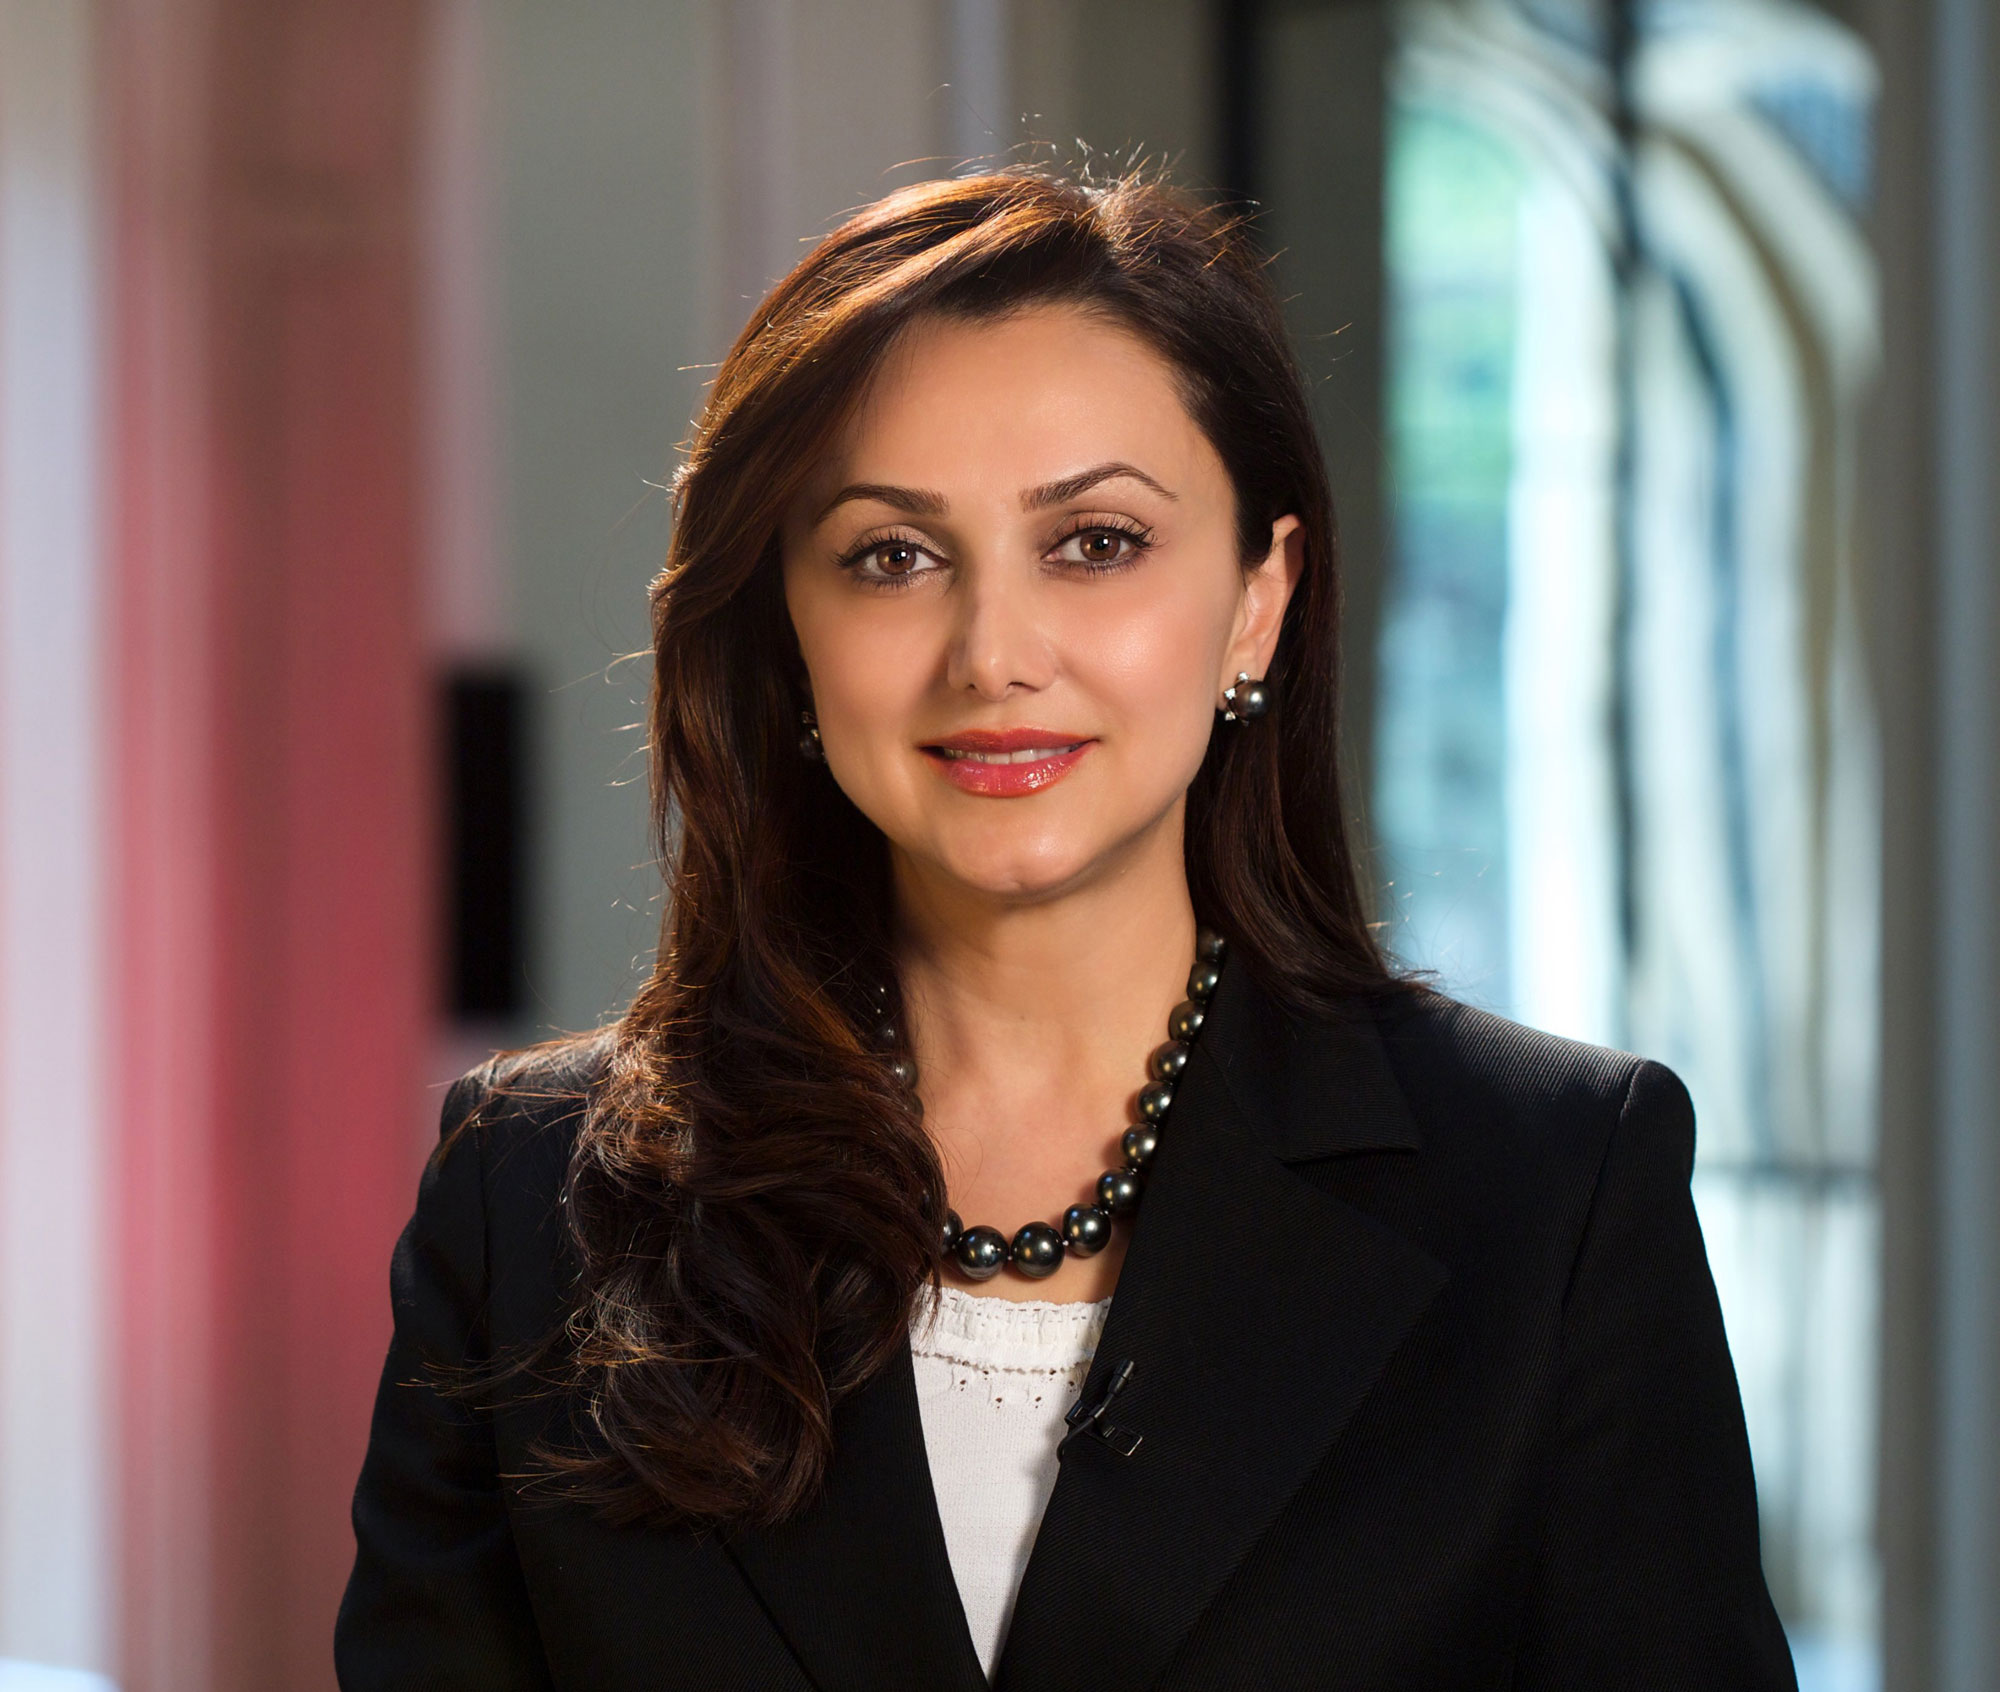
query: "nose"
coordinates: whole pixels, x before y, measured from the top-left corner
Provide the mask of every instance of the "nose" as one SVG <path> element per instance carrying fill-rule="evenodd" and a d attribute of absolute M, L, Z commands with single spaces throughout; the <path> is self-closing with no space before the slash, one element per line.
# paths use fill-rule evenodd
<path fill-rule="evenodd" d="M 1039 619 L 1034 583 L 1021 572 L 968 560 L 957 586 L 957 613 L 945 678 L 954 691 L 965 690 L 994 703 L 1005 700 L 1018 690 L 1037 691 L 1050 685 L 1055 671 L 1053 647 Z"/>

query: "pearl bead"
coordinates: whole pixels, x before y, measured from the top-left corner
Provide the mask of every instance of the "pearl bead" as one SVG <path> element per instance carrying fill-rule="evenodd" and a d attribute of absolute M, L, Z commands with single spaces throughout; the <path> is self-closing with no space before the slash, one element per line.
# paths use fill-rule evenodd
<path fill-rule="evenodd" d="M 1084 1257 L 1093 1256 L 1109 1242 L 1112 1226 L 1111 1216 L 1094 1205 L 1072 1205 L 1063 1214 L 1061 1231 L 1069 1256 Z"/>
<path fill-rule="evenodd" d="M 1011 1249 L 1011 1261 L 1017 1272 L 1030 1278 L 1039 1279 L 1047 1277 L 1060 1267 L 1065 1253 L 1065 1240 L 1053 1226 L 1043 1221 L 1031 1221 L 1020 1228 L 1014 1237 Z"/>
<path fill-rule="evenodd" d="M 1142 1188 L 1137 1172 L 1128 1168 L 1106 1171 L 1100 1176 L 1097 1186 L 1097 1207 L 1114 1216 L 1130 1214 L 1138 1205 Z"/>
<path fill-rule="evenodd" d="M 1217 932 L 1202 927 L 1196 934 L 1197 960 L 1189 976 L 1187 999 L 1176 1006 L 1169 1019 L 1169 1040 L 1150 1053 L 1147 1066 L 1150 1082 L 1138 1093 L 1137 1112 L 1141 1119 L 1125 1130 L 1119 1145 L 1126 1167 L 1103 1171 L 1096 1184 L 1095 1203 L 1068 1206 L 1058 1227 L 1038 1220 L 1023 1225 L 1010 1241 L 997 1229 L 984 1225 L 965 1226 L 955 1211 L 947 1210 L 940 1236 L 942 1251 L 966 1279 L 985 1282 L 1010 1263 L 1026 1278 L 1041 1279 L 1053 1274 L 1067 1256 L 1088 1257 L 1103 1249 L 1110 1240 L 1115 1216 L 1129 1216 L 1138 1208 L 1144 1189 L 1144 1173 L 1157 1155 L 1160 1123 L 1174 1102 L 1175 1086 L 1191 1059 L 1190 1043 L 1206 1022 L 1205 1003 L 1218 986 L 1226 943 Z M 872 1038 L 891 1054 L 890 1071 L 906 1090 L 912 1110 L 921 1118 L 923 1105 L 915 1090 L 919 1074 L 913 1059 L 902 1049 L 902 1031 L 889 1011 L 889 989 L 877 982 L 873 990 L 880 1019 Z M 1258 689 L 1249 715 L 1262 711 L 1268 703 Z"/>
<path fill-rule="evenodd" d="M 901 1043 L 901 1035 L 899 1027 L 893 1019 L 885 1019 L 874 1029 L 874 1038 L 879 1047 L 892 1050 Z"/>
<path fill-rule="evenodd" d="M 1260 717 L 1268 711 L 1271 697 L 1266 683 L 1262 679 L 1238 685 L 1235 691 L 1234 709 L 1238 717 L 1248 719 Z"/>
<path fill-rule="evenodd" d="M 905 1056 L 898 1056 L 891 1063 L 891 1072 L 894 1079 L 905 1088 L 915 1087 L 917 1079 L 917 1071 L 913 1060 Z"/>
<path fill-rule="evenodd" d="M 1009 1252 L 1008 1241 L 996 1229 L 985 1225 L 974 1225 L 961 1232 L 953 1248 L 953 1257 L 961 1273 L 971 1280 L 984 1281 L 997 1274 L 1007 1261 Z"/>

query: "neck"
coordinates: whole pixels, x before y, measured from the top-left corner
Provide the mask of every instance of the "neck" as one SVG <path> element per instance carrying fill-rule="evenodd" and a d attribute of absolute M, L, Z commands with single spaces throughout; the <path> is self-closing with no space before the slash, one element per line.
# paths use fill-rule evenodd
<path fill-rule="evenodd" d="M 1058 896 L 1010 903 L 925 877 L 914 866 L 898 862 L 899 974 L 928 1130 L 941 1156 L 953 1205 L 964 1219 L 1011 1231 L 1030 1218 L 1053 1222 L 1068 1204 L 1090 1202 L 1098 1172 L 1119 1165 L 1118 1141 L 1145 1076 L 1146 1055 L 1165 1039 L 1168 1013 L 1184 994 L 1196 933 L 1177 816 L 1112 870 Z M 1109 1294 L 1125 1249 L 1122 1226 L 1107 1249 L 1040 1283 L 1006 1273 L 980 1287 L 988 1295 L 1090 1300 Z"/>
<path fill-rule="evenodd" d="M 937 886 L 906 866 L 898 865 L 898 968 L 912 1020 L 924 1029 L 924 1044 L 1005 1028 L 1010 1041 L 1037 1034 L 1060 1047 L 1117 1032 L 1134 1019 L 1150 1031 L 1180 994 L 1193 954 L 1195 921 L 1178 831 L 1161 830 L 1163 838 L 1138 861 L 1082 888 L 1032 902 L 1010 902 L 954 886 Z M 1144 1058 L 1144 1048 L 1125 1056 L 1128 1068 Z M 1144 1008 L 1136 1019 L 1126 1007 Z"/>

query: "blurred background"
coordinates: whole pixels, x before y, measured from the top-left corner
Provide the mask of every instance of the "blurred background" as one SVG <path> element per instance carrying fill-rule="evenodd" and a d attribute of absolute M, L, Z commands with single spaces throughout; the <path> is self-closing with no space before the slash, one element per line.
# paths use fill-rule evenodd
<path fill-rule="evenodd" d="M 1253 202 L 1317 402 L 1345 530 L 1351 759 L 1388 935 L 1462 996 L 1543 1027 L 1665 1058 L 1690 1082 L 1703 1123 L 1696 1189 L 1741 1378 L 1761 1489 L 1766 1566 L 1809 1692 L 2000 1689 L 2000 826 L 1994 478 L 2000 470 L 2000 24 L 1986 0 L 280 0 L 0 0 L 0 1692 L 330 1688 L 330 1625 L 351 1550 L 345 1514 L 387 1327 L 386 1268 L 449 1077 L 492 1048 L 614 1015 L 644 971 L 659 912 L 644 828 L 645 585 L 666 549 L 673 450 L 749 305 L 842 212 L 898 184 L 997 159 L 1103 170 L 1154 160 L 1199 192 Z"/>

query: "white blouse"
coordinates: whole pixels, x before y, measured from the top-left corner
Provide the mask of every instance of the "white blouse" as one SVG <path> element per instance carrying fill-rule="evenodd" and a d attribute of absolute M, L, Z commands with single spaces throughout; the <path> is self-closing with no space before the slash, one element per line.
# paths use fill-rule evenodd
<path fill-rule="evenodd" d="M 1058 1471 L 1057 1446 L 1066 1430 L 1063 1419 L 1087 1375 L 1111 1300 L 1062 1304 L 982 1296 L 943 1286 L 933 1309 L 920 1299 L 911 1337 L 917 1392 L 933 1483 L 951 1567 L 981 1665 L 990 1678 L 1004 1642 L 1019 1585 Z"/>

